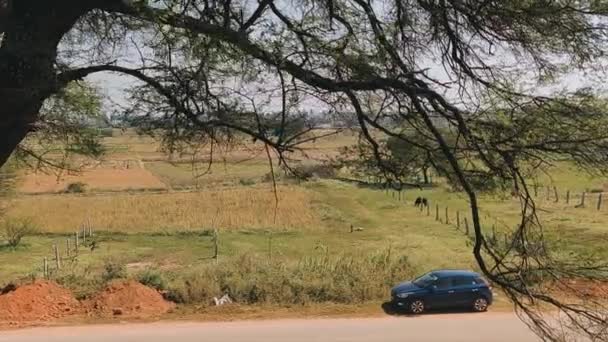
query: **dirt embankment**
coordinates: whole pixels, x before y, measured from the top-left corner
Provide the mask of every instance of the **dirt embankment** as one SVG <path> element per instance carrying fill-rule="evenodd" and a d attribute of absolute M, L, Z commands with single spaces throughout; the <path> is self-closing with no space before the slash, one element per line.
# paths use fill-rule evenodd
<path fill-rule="evenodd" d="M 175 304 L 165 300 L 159 292 L 134 281 L 127 281 L 113 283 L 86 303 L 87 311 L 88 315 L 111 316 L 153 317 L 161 315 L 169 311 L 174 308 Z"/>
<path fill-rule="evenodd" d="M 604 300 L 608 299 L 608 283 L 594 280 L 582 279 L 567 279 L 556 283 L 553 287 L 553 292 L 565 294 L 583 299 L 597 299 Z"/>
<path fill-rule="evenodd" d="M 165 301 L 160 293 L 137 282 L 131 281 L 115 282 L 89 300 L 78 301 L 70 290 L 64 288 L 54 282 L 39 280 L 30 284 L 26 284 L 10 290 L 0 296 L 0 326 L 19 326 L 40 324 L 68 316 L 86 314 L 90 316 L 106 317 L 111 316 L 123 316 L 141 318 L 156 317 L 168 312 L 174 307 L 174 303 Z"/>
<path fill-rule="evenodd" d="M 78 313 L 81 307 L 79 301 L 75 299 L 72 293 L 68 290 L 52 282 L 46 281 L 36 281 L 36 282 L 18 287 L 13 291 L 0 295 L 0 321 L 8 322 L 11 325 L 23 322 L 43 322 Z"/>

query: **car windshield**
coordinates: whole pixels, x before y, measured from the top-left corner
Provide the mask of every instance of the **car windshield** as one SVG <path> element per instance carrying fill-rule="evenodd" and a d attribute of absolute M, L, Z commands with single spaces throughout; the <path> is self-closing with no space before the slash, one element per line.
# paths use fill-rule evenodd
<path fill-rule="evenodd" d="M 426 287 L 430 285 L 439 278 L 435 275 L 431 273 L 428 273 L 412 281 L 413 284 L 419 287 Z"/>

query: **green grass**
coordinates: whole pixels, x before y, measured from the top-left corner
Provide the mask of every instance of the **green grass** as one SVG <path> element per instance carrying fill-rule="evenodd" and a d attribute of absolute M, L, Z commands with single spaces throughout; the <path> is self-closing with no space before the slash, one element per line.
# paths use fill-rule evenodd
<path fill-rule="evenodd" d="M 574 194 L 579 194 L 584 191 L 608 191 L 608 178 L 593 175 L 579 169 L 571 163 L 565 162 L 559 162 L 550 167 L 548 173 L 539 174 L 538 182 L 544 186 L 557 187 L 562 196 L 569 190 Z"/>
<path fill-rule="evenodd" d="M 335 181 L 305 183 L 308 189 L 316 194 L 312 209 L 319 214 L 321 225 L 312 229 L 275 228 L 267 230 L 242 228 L 220 231 L 220 258 L 234 258 L 246 253 L 294 261 L 308 256 L 320 254 L 355 256 L 389 248 L 407 254 L 412 266 L 419 271 L 436 268 L 451 267 L 476 268 L 467 238 L 455 228 L 455 212 L 459 209 L 463 228 L 465 217 L 469 217 L 467 201 L 459 194 L 439 189 L 405 191 L 401 201 L 379 190 L 365 189 Z M 98 231 L 99 248 L 93 252 L 88 251 L 80 254 L 79 263 L 100 269 L 106 259 L 112 258 L 126 264 L 143 262 L 176 270 L 187 268 L 194 264 L 210 262 L 208 258 L 212 255 L 212 235 L 202 229 L 189 231 L 169 230 L 165 232 L 124 234 Z M 543 210 L 540 214 L 546 233 L 559 245 L 567 245 L 568 249 L 579 252 L 592 251 L 608 256 L 608 252 L 603 247 L 608 239 L 608 208 L 599 212 L 593 208 L 576 209 L 571 205 L 539 201 Z M 23 245 L 14 250 L 4 247 L 0 248 L 0 279 L 8 280 L 41 271 L 43 257 L 51 257 L 53 243 L 65 249 L 67 235 L 49 234 L 26 237 Z M 518 222 L 518 201 L 483 196 L 480 200 L 482 212 L 482 222 L 488 233 L 494 224 L 499 232 L 507 230 Z M 430 216 L 412 207 L 416 196 L 427 196 L 431 205 Z M 449 209 L 450 225 L 435 221 L 435 204 L 440 204 L 440 218 L 444 221 L 446 204 Z M 350 233 L 350 224 L 363 230 Z"/>
<path fill-rule="evenodd" d="M 402 205 L 378 191 L 359 189 L 349 185 L 329 181 L 309 184 L 309 189 L 317 194 L 314 209 L 323 213 L 322 226 L 303 230 L 274 228 L 270 230 L 244 228 L 235 230 L 220 231 L 220 258 L 231 258 L 247 253 L 265 256 L 272 252 L 273 257 L 294 260 L 323 252 L 332 255 L 357 255 L 361 253 L 370 253 L 390 247 L 397 251 L 407 253 L 414 265 L 420 265 L 420 269 L 453 266 L 472 266 L 465 238 L 452 228 L 436 223 L 420 213 L 411 206 Z M 124 263 L 147 262 L 160 266 L 167 264 L 175 268 L 185 267 L 204 260 L 212 255 L 212 236 L 202 230 L 193 232 L 142 233 L 124 234 L 96 232 L 100 247 L 93 252 L 80 253 L 79 262 L 99 269 L 106 258 L 116 258 Z M 67 235 L 50 234 L 24 238 L 25 245 L 13 250 L 5 249 L 0 252 L 0 263 L 7 266 L 0 269 L 0 279 L 11 279 L 40 270 L 44 256 L 51 257 L 52 245 L 57 244 L 65 250 Z M 364 229 L 350 234 L 350 224 Z M 273 250 L 269 253 L 269 240 Z"/>

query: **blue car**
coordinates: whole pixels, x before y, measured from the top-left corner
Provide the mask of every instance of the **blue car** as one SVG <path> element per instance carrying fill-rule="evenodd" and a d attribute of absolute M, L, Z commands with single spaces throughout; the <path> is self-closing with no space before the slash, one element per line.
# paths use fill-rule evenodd
<path fill-rule="evenodd" d="M 437 270 L 425 274 L 410 282 L 405 282 L 393 287 L 391 291 L 392 303 L 397 309 L 403 309 L 415 314 L 420 314 L 429 309 L 462 308 L 469 308 L 475 311 L 480 312 L 486 311 L 492 303 L 493 295 L 491 288 L 486 280 L 477 273 L 471 271 L 455 270 Z"/>

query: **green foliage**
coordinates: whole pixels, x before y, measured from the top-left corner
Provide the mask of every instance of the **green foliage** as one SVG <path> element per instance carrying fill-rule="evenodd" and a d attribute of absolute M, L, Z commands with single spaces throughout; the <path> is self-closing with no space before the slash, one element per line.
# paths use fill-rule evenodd
<path fill-rule="evenodd" d="M 32 235 L 38 232 L 38 228 L 34 225 L 30 219 L 24 218 L 6 218 L 0 225 L 0 234 L 6 241 L 7 245 L 13 248 L 19 246 L 23 238 L 27 236 Z"/>
<path fill-rule="evenodd" d="M 160 291 L 163 291 L 167 289 L 167 283 L 163 275 L 159 272 L 154 270 L 149 269 L 138 275 L 137 280 L 142 284 Z"/>
<path fill-rule="evenodd" d="M 240 179 L 239 180 L 239 184 L 243 186 L 248 186 L 255 185 L 255 181 L 252 179 L 248 179 L 242 178 Z"/>
<path fill-rule="evenodd" d="M 294 175 L 304 179 L 317 178 L 321 178 L 328 179 L 336 177 L 336 172 L 334 166 L 327 164 L 302 164 L 293 168 Z"/>
<path fill-rule="evenodd" d="M 40 112 L 40 119 L 34 132 L 26 140 L 21 143 L 16 155 L 21 160 L 38 166 L 50 166 L 64 168 L 70 167 L 68 158 L 73 155 L 80 155 L 99 159 L 106 151 L 101 141 L 101 135 L 98 129 L 107 126 L 105 117 L 102 111 L 102 99 L 96 88 L 84 82 L 71 83 L 46 101 Z M 64 157 L 59 161 L 52 159 L 46 155 L 55 154 L 58 150 Z M 32 157 L 35 163 L 31 163 Z"/>
<path fill-rule="evenodd" d="M 407 258 L 403 255 L 391 255 L 392 251 L 388 249 L 381 252 L 366 256 L 349 257 L 345 256 L 329 257 L 325 255 L 305 258 L 297 262 L 285 264 L 277 263 L 269 263 L 265 260 L 249 255 L 243 255 L 235 260 L 207 266 L 200 270 L 181 276 L 170 285 L 168 298 L 180 303 L 210 304 L 213 297 L 227 294 L 237 302 L 249 304 L 279 304 L 283 305 L 296 304 L 325 303 L 329 302 L 351 304 L 386 298 L 386 289 L 398 282 L 413 276 L 414 272 Z"/>
<path fill-rule="evenodd" d="M 97 130 L 98 135 L 102 137 L 113 137 L 114 135 L 114 133 L 113 128 L 101 128 Z"/>
<path fill-rule="evenodd" d="M 14 191 L 16 179 L 16 170 L 17 168 L 12 157 L 5 165 L 0 168 L 0 198 L 6 197 L 12 195 Z"/>
<path fill-rule="evenodd" d="M 75 267 L 67 270 L 63 269 L 54 277 L 54 281 L 72 291 L 78 300 L 82 300 L 90 297 L 102 289 L 106 282 L 100 277 L 98 273 L 93 272 L 89 266 L 81 269 Z"/>
<path fill-rule="evenodd" d="M 104 264 L 104 270 L 101 277 L 104 282 L 107 282 L 116 279 L 122 279 L 127 277 L 127 273 L 126 266 L 122 263 L 118 261 L 112 259 L 108 259 Z"/>

